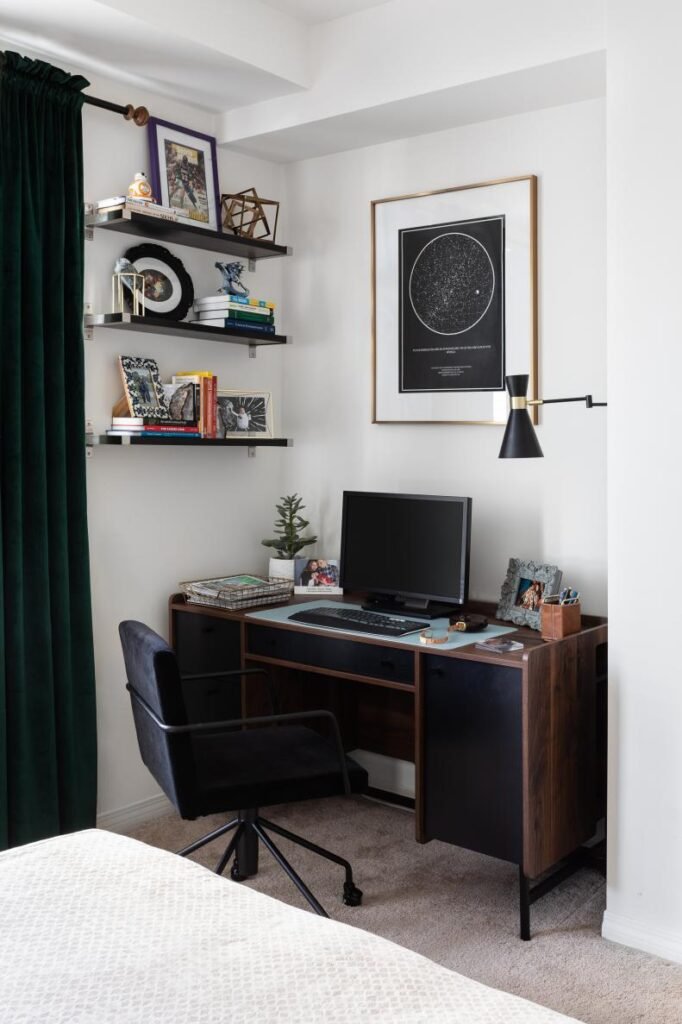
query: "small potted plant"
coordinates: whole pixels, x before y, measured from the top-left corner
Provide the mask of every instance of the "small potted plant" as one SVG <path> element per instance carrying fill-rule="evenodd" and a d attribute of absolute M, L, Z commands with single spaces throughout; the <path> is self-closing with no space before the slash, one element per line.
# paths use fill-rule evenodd
<path fill-rule="evenodd" d="M 295 494 L 281 497 L 276 507 L 279 517 L 274 525 L 274 532 L 279 536 L 269 539 L 263 539 L 262 544 L 267 547 L 276 549 L 277 554 L 269 559 L 269 576 L 294 580 L 295 556 L 306 546 L 318 541 L 315 535 L 301 536 L 310 523 L 300 513 L 305 507 L 301 498 Z"/>

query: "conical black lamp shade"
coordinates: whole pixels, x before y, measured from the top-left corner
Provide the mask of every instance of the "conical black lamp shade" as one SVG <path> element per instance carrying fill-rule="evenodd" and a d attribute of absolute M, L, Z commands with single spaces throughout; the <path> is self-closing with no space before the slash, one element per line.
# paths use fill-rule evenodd
<path fill-rule="evenodd" d="M 543 453 L 539 443 L 525 403 L 528 386 L 528 375 L 512 375 L 505 378 L 507 387 L 512 403 L 499 456 L 499 458 L 530 458 L 543 457 Z M 515 408 L 515 400 L 521 400 Z"/>

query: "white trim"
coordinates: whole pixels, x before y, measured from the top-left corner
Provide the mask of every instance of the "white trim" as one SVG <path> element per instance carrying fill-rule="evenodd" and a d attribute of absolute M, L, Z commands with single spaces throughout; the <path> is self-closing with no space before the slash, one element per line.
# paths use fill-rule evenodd
<path fill-rule="evenodd" d="M 116 810 L 97 814 L 97 827 L 113 832 L 124 833 L 133 828 L 155 818 L 160 817 L 173 811 L 173 806 L 164 794 L 159 795 L 142 800 Z"/>
<path fill-rule="evenodd" d="M 355 760 L 368 771 L 370 787 L 406 797 L 415 798 L 415 767 L 413 763 L 372 752 L 359 749 L 349 752 L 349 756 Z"/>
<path fill-rule="evenodd" d="M 614 942 L 658 956 L 673 962 L 682 963 L 682 934 L 665 929 L 641 924 L 633 918 L 615 914 L 606 910 L 603 915 L 602 932 L 602 937 L 610 941 Z"/>

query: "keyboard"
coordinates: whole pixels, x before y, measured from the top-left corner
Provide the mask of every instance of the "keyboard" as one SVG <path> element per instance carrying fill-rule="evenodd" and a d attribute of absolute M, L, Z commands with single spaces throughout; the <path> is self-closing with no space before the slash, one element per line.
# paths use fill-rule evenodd
<path fill-rule="evenodd" d="M 289 616 L 289 620 L 314 626 L 365 633 L 387 637 L 400 637 L 424 629 L 428 623 L 383 613 L 344 608 L 323 608 L 298 611 Z"/>

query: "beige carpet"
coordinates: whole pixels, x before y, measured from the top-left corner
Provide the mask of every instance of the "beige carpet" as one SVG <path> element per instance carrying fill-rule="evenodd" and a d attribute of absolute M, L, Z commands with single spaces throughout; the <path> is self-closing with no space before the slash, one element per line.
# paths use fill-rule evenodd
<path fill-rule="evenodd" d="M 356 797 L 352 802 L 334 799 L 274 808 L 265 816 L 347 857 L 353 864 L 356 880 L 365 895 L 361 908 L 347 908 L 340 901 L 343 872 L 332 865 L 282 840 L 280 846 L 331 916 L 389 938 L 469 977 L 535 1001 L 591 1024 L 682 1024 L 682 967 L 603 941 L 599 932 L 604 903 L 604 878 L 590 870 L 582 870 L 536 904 L 532 910 L 533 941 L 524 944 L 517 937 L 518 919 L 517 870 L 513 866 L 434 841 L 422 847 L 414 842 L 413 813 Z M 188 823 L 170 815 L 137 828 L 131 836 L 164 849 L 177 849 L 228 819 L 222 816 Z M 295 906 L 305 903 L 266 850 L 261 847 L 259 876 L 245 883 Z M 224 845 L 222 839 L 193 855 L 202 864 L 215 866 Z"/>

